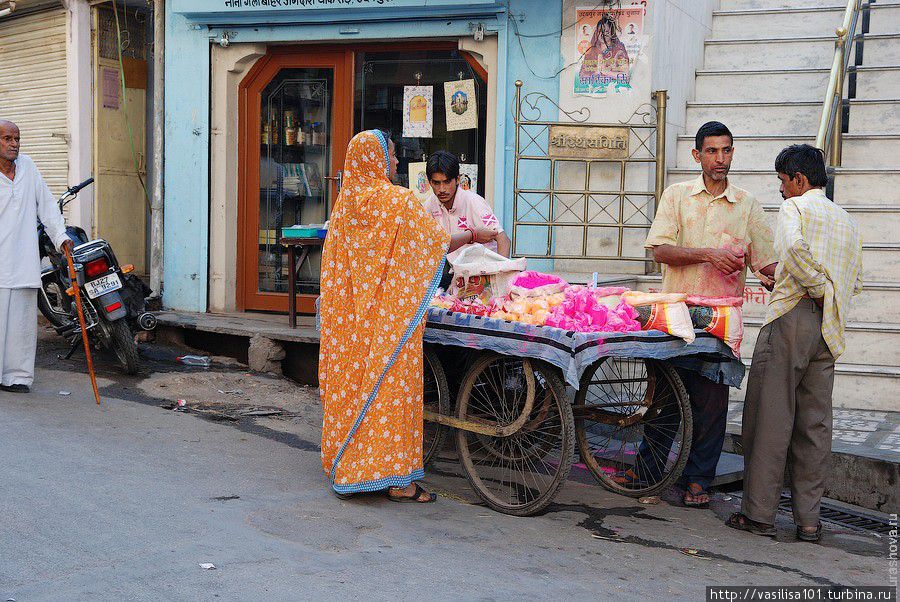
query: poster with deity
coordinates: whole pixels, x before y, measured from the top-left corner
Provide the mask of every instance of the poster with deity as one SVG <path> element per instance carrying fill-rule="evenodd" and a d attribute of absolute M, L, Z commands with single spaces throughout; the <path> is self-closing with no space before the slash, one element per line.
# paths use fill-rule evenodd
<path fill-rule="evenodd" d="M 595 96 L 630 93 L 632 89 L 632 74 L 643 47 L 643 25 L 645 9 L 642 5 L 622 8 L 576 9 L 577 22 L 575 38 L 580 65 L 575 74 L 574 89 L 575 94 Z"/>
<path fill-rule="evenodd" d="M 428 199 L 431 192 L 431 188 L 426 175 L 426 162 L 415 162 L 408 165 L 409 188 L 413 191 L 416 197 L 423 203 Z"/>
<path fill-rule="evenodd" d="M 473 79 L 444 82 L 446 113 L 446 131 L 456 131 L 477 128 L 477 105 L 475 93 L 475 83 Z"/>
<path fill-rule="evenodd" d="M 460 164 L 460 170 L 459 187 L 465 190 L 472 190 L 473 192 L 477 192 L 478 186 L 478 164 Z"/>
<path fill-rule="evenodd" d="M 404 86 L 403 113 L 403 138 L 431 138 L 433 127 L 433 86 Z"/>

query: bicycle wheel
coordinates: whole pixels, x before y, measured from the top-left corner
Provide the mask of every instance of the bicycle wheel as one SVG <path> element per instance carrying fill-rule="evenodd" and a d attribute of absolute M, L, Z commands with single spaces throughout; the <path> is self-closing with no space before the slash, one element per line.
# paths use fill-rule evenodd
<path fill-rule="evenodd" d="M 470 484 L 478 495 L 492 508 L 503 513 L 520 516 L 532 515 L 544 509 L 552 500 L 568 476 L 574 450 L 574 423 L 564 384 L 554 368 L 542 362 L 485 353 L 472 367 L 461 386 L 456 416 L 461 419 L 499 427 L 509 426 L 521 420 L 527 408 L 529 394 L 533 395 L 532 407 L 516 432 L 504 437 L 497 437 L 457 429 L 457 443 L 460 460 Z"/>
<path fill-rule="evenodd" d="M 449 387 L 443 368 L 436 354 L 432 351 L 426 348 L 423 355 L 424 389 L 424 409 L 438 414 L 449 415 L 451 411 Z M 426 420 L 423 426 L 423 463 L 426 467 L 435 458 L 442 448 L 449 428 L 437 423 L 430 422 Z"/>
<path fill-rule="evenodd" d="M 617 493 L 635 497 L 657 494 L 678 478 L 687 461 L 692 434 L 692 418 L 688 394 L 678 374 L 667 364 L 652 360 L 620 358 L 607 358 L 588 369 L 582 377 L 573 408 L 579 450 L 582 461 L 604 488 Z"/>

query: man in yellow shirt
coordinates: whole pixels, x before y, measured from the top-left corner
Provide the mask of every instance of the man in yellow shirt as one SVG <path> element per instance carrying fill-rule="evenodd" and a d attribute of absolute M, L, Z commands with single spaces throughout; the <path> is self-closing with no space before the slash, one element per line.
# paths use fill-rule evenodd
<path fill-rule="evenodd" d="M 700 127 L 696 135 L 693 156 L 702 169 L 702 175 L 694 180 L 669 186 L 663 193 L 645 245 L 663 267 L 663 291 L 710 297 L 743 297 L 748 265 L 766 282 L 775 274 L 775 257 L 771 233 L 761 204 L 754 196 L 730 183 L 727 177 L 733 157 L 733 136 L 726 126 L 718 122 L 709 122 Z M 695 372 L 679 370 L 691 400 L 693 425 L 693 438 L 689 457 L 680 481 L 685 490 L 683 500 L 688 507 L 706 507 L 710 504 L 707 489 L 713 478 L 723 446 L 726 428 L 729 390 L 727 385 L 714 382 Z M 650 458 L 650 448 L 669 451 L 673 440 L 652 434 L 646 435 L 639 460 L 645 473 L 652 478 L 660 471 L 659 462 Z"/>
<path fill-rule="evenodd" d="M 815 542 L 821 538 L 819 510 L 832 443 L 832 399 L 835 361 L 845 349 L 844 330 L 851 297 L 862 290 L 862 243 L 858 226 L 848 213 L 828 199 L 823 189 L 827 182 L 823 152 L 808 145 L 794 145 L 783 150 L 775 162 L 784 201 L 780 209 L 775 242 L 780 261 L 768 312 L 755 349 L 744 408 L 742 436 L 745 460 L 743 511 L 730 516 L 727 526 L 774 538 L 774 521 L 782 489 L 786 461 L 790 455 L 793 515 L 799 540 Z"/>

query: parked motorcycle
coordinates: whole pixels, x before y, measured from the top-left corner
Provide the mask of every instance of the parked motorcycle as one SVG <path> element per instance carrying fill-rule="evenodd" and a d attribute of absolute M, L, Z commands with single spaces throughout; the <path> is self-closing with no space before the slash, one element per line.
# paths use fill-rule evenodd
<path fill-rule="evenodd" d="M 78 284 L 82 291 L 84 315 L 90 341 L 96 347 L 113 353 L 126 374 L 136 374 L 139 368 L 139 360 L 134 334 L 137 329 L 152 330 L 156 325 L 156 316 L 146 311 L 146 299 L 153 292 L 133 273 L 134 267 L 130 265 L 120 265 L 109 243 L 102 239 L 90 240 L 83 229 L 75 226 L 67 226 L 66 233 L 74 243 L 73 260 Z M 66 257 L 55 247 L 43 225 L 38 224 L 40 257 L 49 260 L 49 264 L 42 268 L 42 288 L 38 295 L 38 307 L 60 336 L 64 337 L 73 345 L 66 358 L 71 357 L 81 341 L 80 326 L 74 299 L 70 294 L 71 284 Z M 93 177 L 69 188 L 58 200 L 60 211 L 77 196 L 78 192 L 93 182 Z"/>

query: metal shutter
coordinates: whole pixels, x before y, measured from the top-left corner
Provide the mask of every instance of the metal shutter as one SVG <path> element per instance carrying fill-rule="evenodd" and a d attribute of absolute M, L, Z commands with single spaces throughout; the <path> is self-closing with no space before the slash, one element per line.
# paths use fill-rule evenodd
<path fill-rule="evenodd" d="M 0 118 L 15 122 L 21 130 L 22 140 L 21 150 L 35 161 L 52 192 L 57 196 L 68 186 L 66 16 L 64 9 L 52 9 L 38 13 L 19 17 L 14 14 L 0 20 Z"/>

